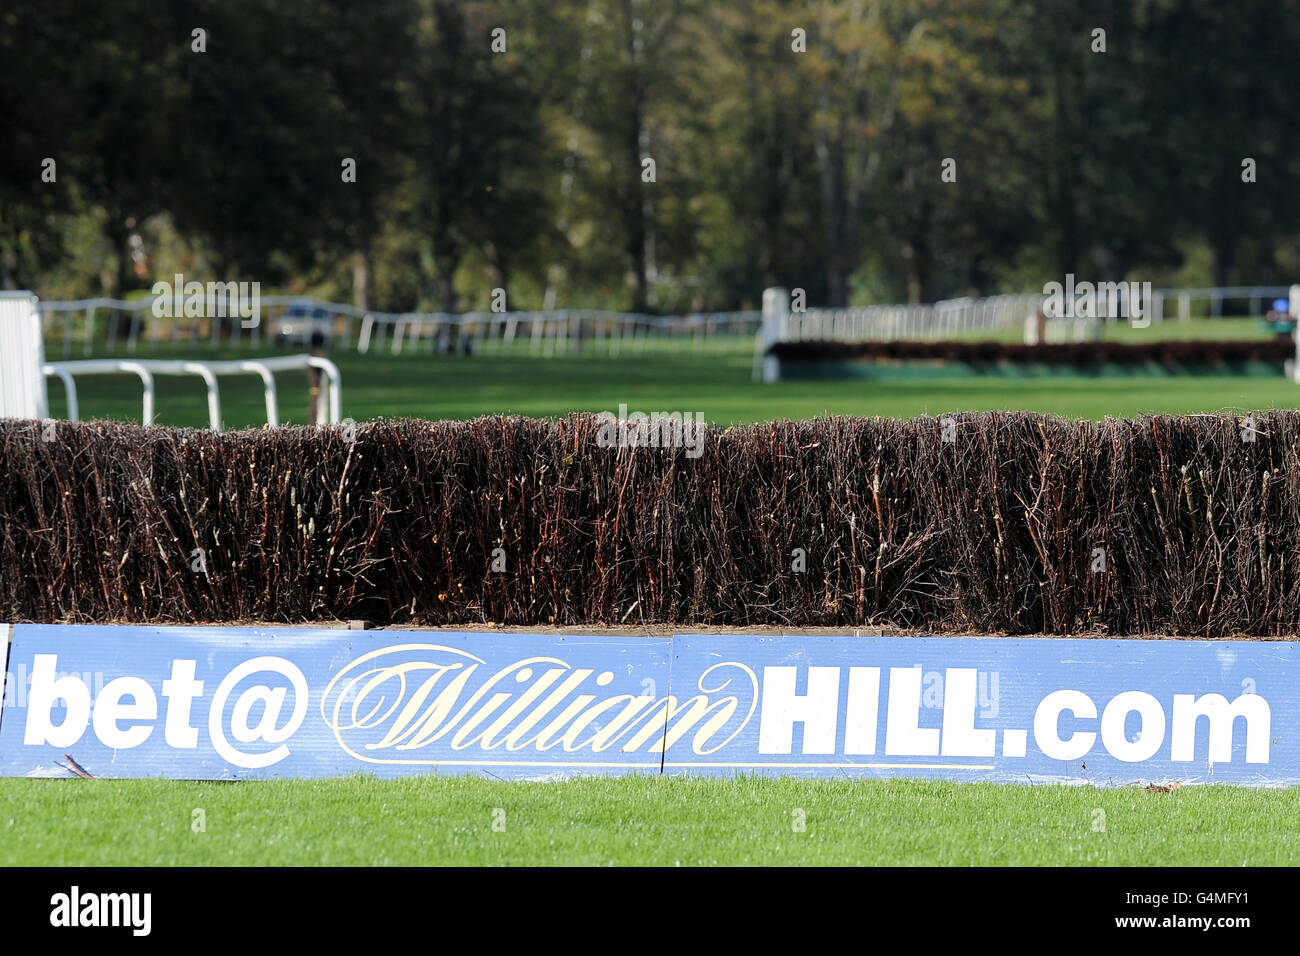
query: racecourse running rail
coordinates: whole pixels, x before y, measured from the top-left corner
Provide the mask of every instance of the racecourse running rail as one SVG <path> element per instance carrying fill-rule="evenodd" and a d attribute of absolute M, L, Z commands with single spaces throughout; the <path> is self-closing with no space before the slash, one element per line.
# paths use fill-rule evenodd
<path fill-rule="evenodd" d="M 138 376 L 142 385 L 142 424 L 152 423 L 156 404 L 155 376 L 195 376 L 203 380 L 206 390 L 210 429 L 220 432 L 222 428 L 218 377 L 253 374 L 261 377 L 268 425 L 277 428 L 280 423 L 275 372 L 316 369 L 327 383 L 316 398 L 315 421 L 333 424 L 341 423 L 341 377 L 337 366 L 327 358 L 306 354 L 227 361 L 91 359 L 51 363 L 45 362 L 42 322 L 37 298 L 29 292 L 0 293 L 0 417 L 44 419 L 49 415 L 46 377 L 60 378 L 67 396 L 68 421 L 78 421 L 80 412 L 76 384 L 78 375 L 131 374 Z"/>

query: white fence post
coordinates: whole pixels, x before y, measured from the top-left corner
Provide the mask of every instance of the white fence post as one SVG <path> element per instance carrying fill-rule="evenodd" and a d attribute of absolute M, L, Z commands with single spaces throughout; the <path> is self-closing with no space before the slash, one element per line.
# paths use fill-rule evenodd
<path fill-rule="evenodd" d="M 44 350 L 41 320 L 35 295 L 28 291 L 16 292 L 0 292 L 0 417 L 29 418 L 48 418 L 48 400 L 44 372 Z"/>
<path fill-rule="evenodd" d="M 788 289 L 774 287 L 766 289 L 763 294 L 762 319 L 756 350 L 756 359 L 761 359 L 761 380 L 766 383 L 778 382 L 780 375 L 780 361 L 776 356 L 767 354 L 770 346 L 787 338 L 790 315 Z"/>
<path fill-rule="evenodd" d="M 1292 365 L 1292 377 L 1294 382 L 1300 385 L 1300 284 L 1294 284 L 1290 286 L 1288 297 L 1288 315 L 1297 320 L 1297 326 L 1293 333 L 1296 348 L 1295 359 Z"/>

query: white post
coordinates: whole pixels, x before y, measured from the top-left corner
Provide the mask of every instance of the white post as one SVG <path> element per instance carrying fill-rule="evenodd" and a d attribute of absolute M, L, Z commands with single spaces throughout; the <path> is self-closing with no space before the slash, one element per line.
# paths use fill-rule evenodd
<path fill-rule="evenodd" d="M 360 335 L 357 348 L 358 352 L 363 354 L 369 351 L 370 340 L 375 320 L 373 314 L 367 313 L 363 318 Z"/>
<path fill-rule="evenodd" d="M 767 353 L 772 345 L 785 340 L 788 333 L 789 317 L 789 293 L 785 288 L 772 287 L 764 290 L 760 336 L 762 355 L 762 380 L 766 383 L 777 382 L 780 377 L 780 363 L 778 358 Z"/>
<path fill-rule="evenodd" d="M 1293 335 L 1296 345 L 1296 358 L 1292 368 L 1293 380 L 1300 385 L 1300 284 L 1294 284 L 1290 286 L 1288 298 L 1288 314 L 1293 318 L 1297 319 L 1297 325 Z"/>
<path fill-rule="evenodd" d="M 36 297 L 30 291 L 17 292 L 0 292 L 0 417 L 29 418 L 48 418 L 47 388 L 43 369 L 45 364 L 41 320 Z"/>
<path fill-rule="evenodd" d="M 1040 344 L 1040 334 L 1037 311 L 1026 315 L 1024 322 L 1024 344 L 1029 345 L 1036 345 Z"/>

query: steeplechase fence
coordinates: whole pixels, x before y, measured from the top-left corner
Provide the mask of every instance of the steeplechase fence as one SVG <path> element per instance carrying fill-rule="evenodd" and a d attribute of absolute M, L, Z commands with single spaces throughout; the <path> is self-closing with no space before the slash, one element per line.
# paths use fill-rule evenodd
<path fill-rule="evenodd" d="M 0 421 L 0 621 L 296 622 L 362 618 L 384 624 L 897 626 L 935 633 L 1163 634 L 1206 637 L 1294 635 L 1300 612 L 1300 413 L 1280 411 L 1256 416 L 1198 415 L 1077 421 L 1029 413 L 958 414 L 910 419 L 832 418 L 708 429 L 697 458 L 680 448 L 603 446 L 601 419 L 585 414 L 558 421 L 495 417 L 468 422 L 372 422 L 356 426 L 215 432 L 113 424 Z"/>
<path fill-rule="evenodd" d="M 762 321 L 755 343 L 753 370 L 754 381 L 776 382 L 781 378 L 782 354 L 811 353 L 821 347 L 827 354 L 844 352 L 844 346 L 863 346 L 869 343 L 968 340 L 985 333 L 1023 331 L 1025 344 L 1084 342 L 1099 343 L 1102 325 L 1133 320 L 1116 309 L 1112 300 L 1101 314 L 1081 318 L 1055 315 L 1049 297 L 1042 293 L 947 300 L 925 305 L 901 305 L 840 308 L 793 308 L 788 289 L 770 288 L 764 291 Z M 1140 304 L 1141 315 L 1132 317 L 1147 325 L 1165 322 L 1170 302 L 1177 303 L 1178 321 L 1190 321 L 1192 301 L 1208 302 L 1211 316 L 1221 316 L 1225 302 L 1237 303 L 1257 316 L 1265 300 L 1286 298 L 1290 317 L 1300 316 L 1300 285 L 1196 289 L 1151 290 Z M 1296 361 L 1287 363 L 1288 374 L 1300 382 L 1300 350 Z M 1127 299 L 1131 283 L 1117 283 Z"/>

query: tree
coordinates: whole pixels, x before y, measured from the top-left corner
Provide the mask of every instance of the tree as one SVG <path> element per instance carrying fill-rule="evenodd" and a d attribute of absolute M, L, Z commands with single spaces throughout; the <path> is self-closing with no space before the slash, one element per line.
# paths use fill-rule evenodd
<path fill-rule="evenodd" d="M 816 35 L 810 35 L 809 49 L 817 52 L 803 59 L 805 73 L 816 91 L 817 106 L 811 123 L 820 187 L 826 263 L 826 281 L 829 304 L 837 308 L 848 304 L 849 280 L 860 261 L 864 206 L 879 176 L 887 139 L 898 117 L 898 79 L 896 69 L 900 44 L 916 24 L 916 4 L 910 0 L 850 0 L 844 4 L 823 0 L 812 7 Z"/>
<path fill-rule="evenodd" d="M 465 8 L 451 0 L 426 0 L 416 35 L 417 53 L 406 94 L 414 128 L 415 151 L 408 163 L 414 198 L 412 225 L 429 239 L 435 274 L 434 300 L 443 311 L 457 311 L 456 273 L 469 250 L 490 242 L 497 267 L 507 271 L 513 256 L 529 244 L 542 226 L 541 195 L 528 181 L 529 167 L 545 155 L 544 133 L 538 114 L 539 103 L 523 81 L 521 70 L 490 50 L 490 25 L 481 15 L 471 22 Z"/>
<path fill-rule="evenodd" d="M 805 5 L 787 0 L 746 0 L 709 10 L 707 60 L 711 67 L 707 81 L 716 92 L 707 98 L 704 126 L 693 139 L 694 163 L 702 170 L 703 188 L 722 205 L 702 221 L 705 273 L 712 285 L 721 286 L 729 304 L 756 300 L 758 290 L 775 285 L 804 288 L 813 301 L 826 300 L 821 198 L 814 172 L 817 162 L 808 123 L 816 107 L 798 61 L 813 54 L 804 49 L 810 24 Z"/>

